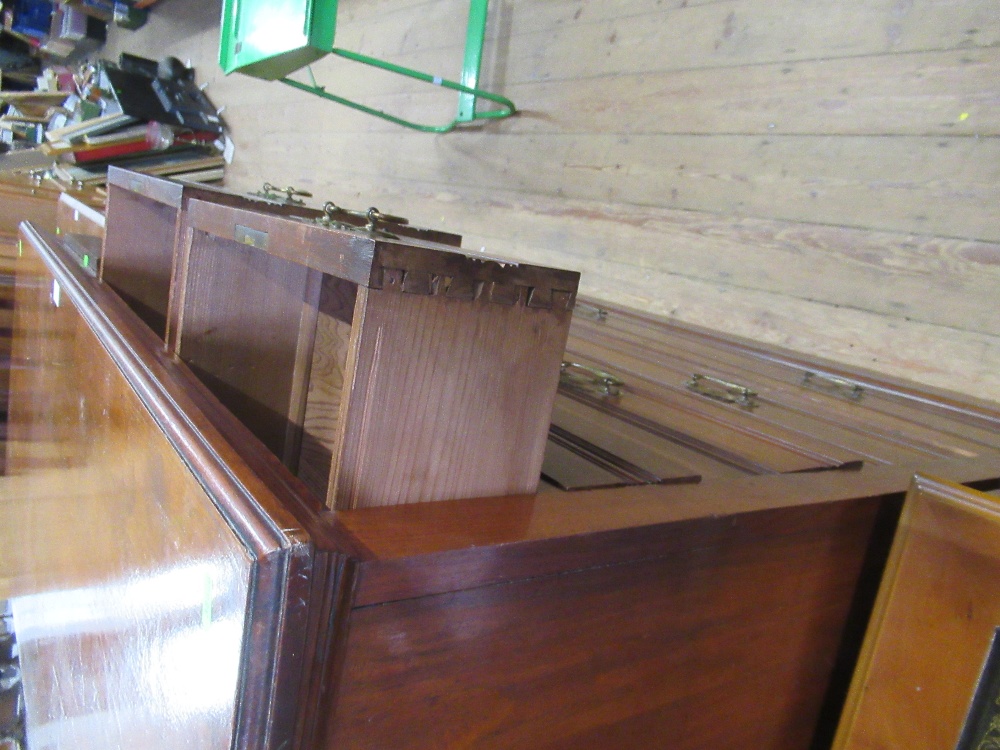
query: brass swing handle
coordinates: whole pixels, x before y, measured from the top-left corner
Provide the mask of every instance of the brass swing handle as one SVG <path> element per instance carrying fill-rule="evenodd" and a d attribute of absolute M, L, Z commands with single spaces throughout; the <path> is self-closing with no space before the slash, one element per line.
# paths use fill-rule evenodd
<path fill-rule="evenodd" d="M 695 373 L 685 384 L 688 389 L 699 394 L 722 402 L 734 404 L 748 409 L 752 409 L 758 406 L 757 399 L 758 393 L 747 387 L 707 375 Z"/>
<path fill-rule="evenodd" d="M 331 201 L 327 201 L 323 207 L 324 214 L 329 221 L 335 221 L 335 214 L 341 213 L 367 222 L 366 230 L 373 231 L 379 223 L 386 224 L 405 225 L 409 223 L 407 218 L 384 213 L 375 207 L 363 211 L 348 209 L 340 206 Z"/>
<path fill-rule="evenodd" d="M 864 395 L 864 387 L 860 384 L 830 375 L 810 371 L 806 371 L 802 381 L 803 386 L 822 391 L 854 401 L 860 401 Z"/>
<path fill-rule="evenodd" d="M 560 368 L 560 385 L 572 387 L 589 391 L 597 395 L 616 397 L 620 396 L 625 382 L 614 375 L 593 367 L 569 361 L 562 361 Z"/>
<path fill-rule="evenodd" d="M 312 193 L 289 186 L 283 188 L 274 185 L 268 182 L 264 182 L 261 191 L 251 194 L 270 200 L 278 200 L 284 193 L 284 202 L 287 204 L 300 205 L 304 205 L 304 201 L 298 197 L 312 197 Z"/>
<path fill-rule="evenodd" d="M 384 214 L 373 206 L 364 212 L 345 209 L 329 201 L 323 207 L 324 215 L 314 221 L 323 226 L 346 231 L 364 233 L 371 237 L 390 239 L 399 239 L 399 236 L 390 231 L 385 227 L 398 227 L 409 223 L 405 218 Z M 355 220 L 360 219 L 366 223 L 362 225 L 336 219 L 337 214 L 348 216 Z"/>

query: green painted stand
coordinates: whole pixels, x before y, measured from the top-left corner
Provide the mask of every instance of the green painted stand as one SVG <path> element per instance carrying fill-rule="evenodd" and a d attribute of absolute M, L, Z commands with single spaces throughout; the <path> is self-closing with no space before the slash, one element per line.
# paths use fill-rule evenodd
<path fill-rule="evenodd" d="M 220 65 L 226 73 L 240 72 L 267 80 L 278 80 L 288 85 L 394 123 L 424 132 L 445 133 L 464 123 L 509 117 L 517 111 L 514 103 L 507 98 L 478 88 L 487 17 L 488 0 L 471 0 L 461 81 L 453 81 L 333 46 L 338 0 L 224 0 L 220 49 Z M 330 52 L 347 59 L 458 92 L 458 110 L 454 121 L 441 125 L 422 124 L 402 118 L 331 93 L 316 83 L 309 64 Z M 288 78 L 289 74 L 303 68 L 309 72 L 310 83 L 305 83 Z M 498 104 L 500 109 L 476 111 L 479 98 Z"/>

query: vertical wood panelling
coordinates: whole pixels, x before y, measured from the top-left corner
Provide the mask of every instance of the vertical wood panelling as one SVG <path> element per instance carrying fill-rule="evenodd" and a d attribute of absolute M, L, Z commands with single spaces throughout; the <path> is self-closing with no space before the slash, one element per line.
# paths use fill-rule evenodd
<path fill-rule="evenodd" d="M 523 111 L 518 118 L 443 136 L 416 134 L 276 84 L 220 74 L 215 61 L 218 5 L 176 0 L 158 9 L 144 30 L 112 38 L 112 55 L 119 48 L 191 59 L 217 105 L 224 105 L 238 153 L 227 174 L 230 187 L 253 189 L 264 180 L 310 188 L 319 199 L 402 212 L 417 222 L 462 231 L 468 246 L 581 269 L 586 293 L 991 399 L 1000 399 L 1000 326 L 995 298 L 1000 266 L 1000 15 L 988 0 L 843 0 L 837 3 L 787 0 L 492 0 L 482 80 L 512 97 Z M 357 0 L 339 9 L 337 44 L 443 75 L 457 75 L 464 41 L 464 0 Z M 445 92 L 327 58 L 314 66 L 317 78 L 335 91 L 397 113 L 438 122 L 450 119 L 455 99 Z"/>

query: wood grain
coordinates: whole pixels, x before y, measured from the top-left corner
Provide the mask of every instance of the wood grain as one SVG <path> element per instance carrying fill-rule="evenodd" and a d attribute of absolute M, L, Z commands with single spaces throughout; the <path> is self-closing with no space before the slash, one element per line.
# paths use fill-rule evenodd
<path fill-rule="evenodd" d="M 997 242 L 1000 238 L 1000 229 L 987 208 L 997 199 L 994 166 L 1000 159 L 997 138 L 923 138 L 915 136 L 838 137 L 713 135 L 565 135 L 552 133 L 511 136 L 508 141 L 522 158 L 514 161 L 484 146 L 495 137 L 493 133 L 469 133 L 438 144 L 433 161 L 425 158 L 425 136 L 415 133 L 392 134 L 393 148 L 367 153 L 361 172 L 390 179 L 404 173 L 408 179 L 456 190 L 498 188 L 518 193 L 556 195 L 564 198 L 643 205 L 656 195 L 655 203 L 662 207 L 900 232 L 914 231 L 946 237 Z M 347 171 L 356 148 L 354 138 L 307 131 L 295 135 L 305 151 L 323 149 L 343 162 Z M 277 159 L 280 141 L 260 145 L 265 160 Z M 473 157 L 479 168 L 466 168 Z M 960 191 L 962 202 L 951 200 Z"/>
<path fill-rule="evenodd" d="M 323 276 L 320 294 L 314 341 L 307 380 L 307 391 L 302 428 L 302 436 L 297 475 L 319 498 L 326 498 L 330 480 L 333 457 L 340 454 L 340 431 L 342 408 L 345 395 L 345 379 L 357 293 L 357 286 L 334 277 Z"/>
<path fill-rule="evenodd" d="M 289 421 L 298 421 L 292 411 L 293 377 L 308 279 L 308 268 L 246 247 L 233 241 L 196 231 L 191 249 L 177 354 L 203 379 L 220 399 L 278 456 L 284 456 Z"/>
<path fill-rule="evenodd" d="M 109 189 L 107 220 L 101 262 L 101 278 L 111 286 L 138 312 L 140 316 L 161 338 L 165 337 L 171 278 L 173 269 L 175 234 L 179 208 L 146 197 L 130 190 L 112 185 Z"/>
<path fill-rule="evenodd" d="M 934 748 L 954 745 L 958 741 L 1000 614 L 992 584 L 998 569 L 995 551 L 1000 534 L 1000 514 L 995 498 L 918 474 L 911 487 L 844 714 L 834 747 L 847 748 L 891 747 Z"/>
<path fill-rule="evenodd" d="M 512 96 L 523 111 L 517 119 L 485 126 L 476 133 L 421 137 L 279 85 L 220 75 L 215 66 L 216 24 L 201 7 L 159 15 L 145 28 L 110 43 L 192 58 L 217 101 L 224 102 L 238 152 L 226 176 L 232 186 L 255 190 L 262 180 L 299 185 L 348 205 L 385 205 L 422 223 L 440 226 L 440 218 L 468 232 L 470 245 L 587 270 L 590 293 L 792 346 L 989 397 L 998 387 L 991 373 L 1000 366 L 992 304 L 999 231 L 993 217 L 996 153 L 997 16 L 987 2 L 852 3 L 728 0 L 722 2 L 538 0 L 520 3 L 492 3 L 482 81 Z M 337 43 L 443 75 L 457 72 L 463 41 L 458 0 L 397 3 L 365 0 L 340 8 Z M 328 59 L 314 66 L 318 78 L 333 90 L 404 115 L 450 118 L 453 96 Z"/>
<path fill-rule="evenodd" d="M 830 504 L 817 513 L 777 512 L 710 522 L 685 534 L 669 527 L 645 533 L 661 542 L 655 557 L 640 560 L 356 609 L 353 614 L 339 702 L 323 747 L 646 747 L 669 745 L 673 747 L 792 748 L 808 746 L 831 665 L 846 614 L 844 605 L 854 584 L 873 519 L 874 504 Z M 412 732 L 413 721 L 420 715 L 424 730 Z M 811 554 L 819 543 L 828 553 Z"/>
<path fill-rule="evenodd" d="M 328 497 L 332 507 L 345 508 L 433 500 L 532 492 L 537 485 L 561 357 L 569 324 L 569 312 L 528 307 L 523 299 L 509 305 L 488 301 L 486 293 L 471 301 L 438 295 L 407 294 L 385 289 L 368 289 L 358 301 L 364 317 L 356 316 L 352 328 L 352 359 L 348 361 L 349 407 L 342 429 L 341 454 Z"/>
<path fill-rule="evenodd" d="M 885 135 L 996 136 L 1000 129 L 993 101 L 993 82 L 999 62 L 996 47 L 899 54 L 886 53 L 839 59 L 811 59 L 729 67 L 722 76 L 716 67 L 611 72 L 574 78 L 572 87 L 563 79 L 531 79 L 507 83 L 504 93 L 517 103 L 522 115 L 496 128 L 505 135 L 550 133 L 595 135 L 610 132 L 629 134 L 716 134 L 878 136 Z M 331 69 L 327 74 L 340 95 L 355 97 L 388 112 L 407 112 L 410 117 L 433 121 L 447 116 L 451 100 L 439 91 L 416 89 L 411 84 L 386 81 L 373 90 Z M 381 138 L 396 131 L 394 125 L 382 121 L 341 115 L 336 119 L 347 132 Z M 307 97 L 283 97 L 293 132 L 304 132 L 315 104 Z M 264 118 L 255 99 L 234 105 L 235 115 L 263 125 Z"/>

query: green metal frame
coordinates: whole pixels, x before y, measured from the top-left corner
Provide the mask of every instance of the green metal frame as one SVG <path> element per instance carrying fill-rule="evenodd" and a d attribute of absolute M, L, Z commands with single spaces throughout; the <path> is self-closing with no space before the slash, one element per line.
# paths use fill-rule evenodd
<path fill-rule="evenodd" d="M 458 125 L 479 120 L 502 119 L 515 114 L 517 108 L 510 99 L 478 88 L 487 17 L 488 0 L 471 0 L 462 73 L 460 83 L 347 50 L 334 47 L 329 51 L 338 56 L 444 88 L 459 92 L 457 115 L 452 122 L 441 125 L 420 124 L 327 92 L 325 87 L 317 84 L 309 65 L 305 66 L 309 74 L 310 82 L 304 83 L 285 77 L 279 79 L 282 83 L 354 109 L 421 132 L 444 133 L 451 131 Z M 501 109 L 477 111 L 477 99 L 485 99 L 500 105 Z"/>

